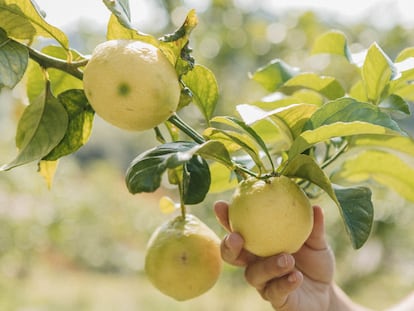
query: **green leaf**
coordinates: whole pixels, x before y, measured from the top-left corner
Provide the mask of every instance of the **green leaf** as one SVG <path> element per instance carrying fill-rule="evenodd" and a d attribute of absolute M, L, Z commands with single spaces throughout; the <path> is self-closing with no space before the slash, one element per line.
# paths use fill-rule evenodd
<path fill-rule="evenodd" d="M 231 127 L 236 129 L 241 130 L 249 135 L 253 140 L 248 139 L 245 135 L 242 136 L 233 134 L 229 137 L 235 140 L 235 142 L 244 148 L 255 161 L 259 168 L 263 167 L 259 156 L 260 154 L 256 147 L 254 146 L 255 144 L 259 146 L 261 150 L 265 154 L 268 159 L 270 164 L 273 169 L 273 162 L 271 156 L 267 147 L 265 143 L 259 135 L 250 126 L 243 122 L 233 117 L 225 116 L 221 117 L 216 117 L 212 119 L 212 122 L 217 122 Z M 222 132 L 227 135 L 231 132 L 227 131 Z M 258 159 L 257 163 L 255 159 Z"/>
<path fill-rule="evenodd" d="M 190 160 L 184 164 L 183 179 L 183 198 L 184 204 L 198 204 L 204 200 L 209 190 L 211 182 L 211 177 L 209 167 L 206 161 L 202 157 L 198 156 L 193 156 Z"/>
<path fill-rule="evenodd" d="M 348 96 L 352 98 L 360 102 L 368 102 L 368 99 L 365 86 L 363 81 L 362 80 L 358 80 L 350 89 Z"/>
<path fill-rule="evenodd" d="M 72 89 L 80 89 L 84 87 L 82 81 L 68 74 L 61 70 L 58 70 L 50 67 L 47 71 L 51 82 L 51 89 L 54 94 L 59 94 L 67 90 Z M 74 50 L 65 51 L 65 50 L 58 46 L 47 46 L 42 49 L 42 51 L 44 54 L 60 59 L 64 60 L 68 60 L 68 53 L 70 53 L 70 61 L 73 62 L 78 61 L 86 59 L 76 51 Z"/>
<path fill-rule="evenodd" d="M 8 36 L 16 39 L 33 41 L 35 36 L 40 36 L 55 39 L 64 49 L 69 49 L 69 42 L 67 36 L 59 29 L 47 23 L 35 5 L 29 0 L 0 0 L 0 28 L 3 28 L 7 32 Z"/>
<path fill-rule="evenodd" d="M 48 68 L 47 73 L 49 77 L 50 85 L 53 94 L 59 94 L 70 89 L 80 89 L 84 87 L 82 81 L 63 71 L 52 68 Z M 29 64 L 26 75 L 27 79 L 27 94 L 30 102 L 36 99 L 45 89 L 45 74 L 42 68 L 35 61 L 30 61 Z M 52 46 L 47 46 L 42 49 L 42 53 L 58 59 L 67 60 L 69 56 L 72 61 L 79 61 L 84 59 L 84 57 L 74 50 L 65 51 L 62 47 L 50 45 Z"/>
<path fill-rule="evenodd" d="M 395 62 L 401 62 L 409 58 L 410 58 L 414 57 L 414 47 L 407 47 L 400 52 L 395 59 Z"/>
<path fill-rule="evenodd" d="M 309 181 L 318 186 L 325 191 L 339 207 L 339 202 L 336 197 L 330 181 L 328 177 L 312 157 L 302 154 L 300 154 L 289 160 L 280 166 L 278 170 L 280 174 L 293 178 L 301 178 Z"/>
<path fill-rule="evenodd" d="M 271 143 L 290 147 L 293 140 L 295 138 L 301 133 L 304 125 L 318 108 L 318 106 L 309 104 L 295 104 L 288 106 L 279 108 L 269 111 L 265 111 L 255 106 L 244 104 L 237 106 L 237 111 L 245 122 L 253 127 L 254 129 L 263 140 Z M 267 119 L 267 122 L 261 122 Z"/>
<path fill-rule="evenodd" d="M 190 172 L 194 173 L 193 177 L 183 176 L 183 180 L 187 182 L 193 178 L 192 182 L 196 185 L 202 183 L 202 187 L 197 191 L 195 186 L 191 185 L 192 189 L 201 193 L 191 194 L 195 197 L 204 195 L 210 180 L 208 169 L 204 160 L 198 159 L 199 156 L 213 159 L 225 163 L 231 162 L 230 158 L 223 147 L 219 147 L 220 143 L 216 141 L 199 144 L 192 142 L 182 141 L 163 144 L 146 151 L 137 156 L 131 163 L 127 170 L 126 177 L 126 183 L 129 190 L 132 194 L 143 192 L 153 192 L 160 186 L 162 174 L 168 169 L 173 169 L 178 167 L 184 165 L 183 174 Z M 201 177 L 204 181 L 199 180 Z M 218 150 L 214 151 L 214 147 Z"/>
<path fill-rule="evenodd" d="M 107 0 L 103 1 L 110 3 L 109 8 L 114 12 L 110 18 L 107 29 L 107 39 L 134 39 L 143 41 L 151 44 L 161 49 L 166 56 L 176 69 L 178 76 L 181 76 L 194 67 L 194 59 L 190 56 L 191 49 L 188 48 L 189 37 L 191 32 L 196 26 L 198 22 L 197 16 L 194 10 L 190 10 L 183 24 L 173 33 L 157 39 L 150 35 L 145 34 L 138 31 L 131 26 L 129 15 L 124 13 L 119 2 Z M 111 2 L 114 2 L 114 7 L 111 9 Z"/>
<path fill-rule="evenodd" d="M 378 149 L 384 149 L 390 152 L 399 152 L 403 154 L 409 155 L 414 157 L 414 142 L 413 138 L 406 136 L 397 136 L 375 135 L 360 135 L 352 138 L 349 142 L 349 147 L 352 148 L 363 147 L 361 148 L 372 147 L 378 147 Z"/>
<path fill-rule="evenodd" d="M 114 14 L 111 14 L 107 27 L 107 32 L 106 36 L 107 40 L 119 39 L 134 40 L 138 40 L 149 43 L 153 45 L 158 47 L 160 43 L 156 38 L 150 35 L 142 33 L 135 29 L 131 28 L 125 27 Z"/>
<path fill-rule="evenodd" d="M 248 134 L 235 131 L 215 128 L 208 128 L 204 131 L 203 135 L 207 137 L 212 140 L 218 141 L 223 143 L 230 152 L 239 150 L 240 148 L 244 150 L 256 164 L 260 171 L 264 171 L 265 169 L 260 157 L 260 153 L 256 143 Z"/>
<path fill-rule="evenodd" d="M 198 24 L 198 18 L 194 8 L 188 12 L 185 20 L 182 25 L 171 34 L 159 38 L 160 42 L 160 48 L 171 62 L 171 63 L 175 65 L 178 76 L 185 74 L 188 70 L 192 69 L 194 65 L 194 60 L 191 54 L 191 50 L 188 46 L 189 42 L 189 38 L 192 31 Z"/>
<path fill-rule="evenodd" d="M 379 107 L 384 110 L 393 113 L 401 114 L 405 116 L 409 116 L 410 114 L 410 109 L 408 103 L 401 97 L 397 95 L 393 94 L 392 94 L 379 103 Z"/>
<path fill-rule="evenodd" d="M 368 99 L 375 104 L 379 102 L 382 96 L 383 92 L 385 92 L 386 88 L 390 81 L 396 77 L 396 69 L 393 64 L 393 63 L 381 48 L 374 42 L 368 50 L 365 60 L 362 67 L 361 73 L 365 88 Z"/>
<path fill-rule="evenodd" d="M 414 177 L 414 168 L 394 154 L 380 150 L 372 149 L 360 153 L 354 157 L 344 162 L 331 176 L 332 181 L 339 183 L 347 182 L 352 184 L 359 183 L 370 180 L 373 180 L 392 189 L 407 200 L 414 202 Z"/>
<path fill-rule="evenodd" d="M 26 92 L 30 103 L 34 102 L 41 94 L 45 92 L 46 78 L 39 64 L 31 60 L 30 60 L 27 68 L 26 75 L 27 82 L 26 85 Z"/>
<path fill-rule="evenodd" d="M 36 29 L 25 15 L 18 5 L 12 3 L 8 4 L 4 1 L 0 0 L 0 28 L 4 29 L 4 30 L 9 37 L 22 40 L 27 39 L 31 41 L 34 37 L 36 33 Z M 6 5 L 9 7 L 5 8 Z"/>
<path fill-rule="evenodd" d="M 403 134 L 405 133 L 399 128 L 397 123 L 386 113 L 377 107 L 367 103 L 359 102 L 351 98 L 341 98 L 327 103 L 315 111 L 305 126 L 305 130 L 310 129 L 315 129 L 321 126 L 339 122 L 344 123 L 349 123 L 359 121 L 379 125 Z M 345 134 L 342 136 L 349 136 Z"/>
<path fill-rule="evenodd" d="M 317 143 L 323 142 L 331 138 L 338 137 L 342 137 L 365 134 L 371 134 L 390 135 L 399 136 L 399 133 L 385 127 L 364 122 L 357 121 L 355 122 L 339 122 L 322 126 L 314 130 L 308 130 L 300 134 L 294 141 L 289 151 L 289 158 L 293 157 L 303 152 Z"/>
<path fill-rule="evenodd" d="M 202 113 L 207 123 L 208 124 L 214 112 L 218 99 L 218 85 L 215 77 L 213 73 L 207 68 L 201 65 L 195 65 L 194 68 L 181 77 L 182 82 L 184 82 L 185 86 L 189 88 L 194 102 Z"/>
<path fill-rule="evenodd" d="M 289 152 L 289 157 L 293 157 L 309 148 L 315 144 L 322 142 L 334 137 L 342 137 L 366 134 L 375 134 L 399 136 L 406 135 L 399 127 L 397 123 L 391 119 L 389 115 L 381 111 L 381 109 L 367 103 L 361 103 L 349 98 L 344 98 L 330 102 L 319 108 L 311 117 L 305 125 L 304 130 L 294 141 Z"/>
<path fill-rule="evenodd" d="M 293 178 L 301 178 L 309 181 L 323 189 L 337 205 L 340 211 L 353 246 L 358 249 L 364 244 L 370 234 L 373 218 L 373 208 L 371 200 L 371 193 L 369 189 L 364 187 L 350 188 L 340 188 L 337 186 L 334 187 L 328 177 L 315 161 L 314 159 L 306 155 L 300 154 L 283 164 L 279 169 L 281 174 Z"/>
<path fill-rule="evenodd" d="M 65 134 L 68 123 L 68 115 L 60 102 L 56 98 L 52 96 L 48 88 L 45 95 L 44 94 L 26 108 L 19 122 L 16 137 L 16 144 L 19 149 L 17 157 L 10 163 L 2 166 L 0 170 L 8 170 L 27 163 L 41 159 L 45 156 L 61 141 Z"/>
<path fill-rule="evenodd" d="M 120 24 L 124 26 L 125 28 L 132 29 L 131 22 L 131 16 L 130 11 L 129 0 L 103 0 L 103 1 L 106 6 L 112 13 L 116 17 Z"/>
<path fill-rule="evenodd" d="M 219 141 L 211 140 L 195 147 L 194 148 L 195 153 L 202 156 L 203 158 L 215 161 L 220 163 L 225 166 L 229 169 L 234 169 L 234 164 L 227 149 L 224 144 Z"/>
<path fill-rule="evenodd" d="M 280 110 L 273 114 L 279 118 L 290 128 L 293 138 L 297 137 L 302 131 L 304 126 L 309 119 L 317 109 L 318 107 L 314 105 L 306 104 L 299 104 L 297 105 L 292 105 Z"/>
<path fill-rule="evenodd" d="M 2 87 L 14 88 L 17 83 L 21 80 L 26 70 L 28 63 L 29 57 L 28 52 L 26 48 L 8 38 L 5 32 L 0 28 L 0 91 Z"/>
<path fill-rule="evenodd" d="M 94 115 L 94 111 L 88 102 L 83 90 L 72 89 L 60 94 L 57 99 L 63 104 L 69 118 L 67 129 L 65 135 L 58 145 L 48 154 L 42 159 L 49 161 L 54 161 L 66 155 L 73 153 L 86 144 L 90 136 L 92 129 Z"/>
<path fill-rule="evenodd" d="M 242 130 L 249 134 L 255 141 L 259 147 L 260 147 L 267 157 L 269 161 L 273 168 L 272 158 L 267 147 L 265 143 L 262 139 L 261 136 L 256 133 L 254 129 L 244 122 L 237 119 L 233 117 L 226 117 L 227 121 L 223 122 L 233 127 L 238 128 L 237 127 Z M 217 122 L 218 118 L 214 120 Z"/>
<path fill-rule="evenodd" d="M 237 111 L 240 115 L 245 123 L 249 125 L 266 144 L 270 148 L 275 152 L 279 152 L 288 150 L 293 140 L 291 130 L 285 122 L 276 116 L 277 112 L 286 108 L 284 107 L 270 111 L 265 111 L 255 106 L 246 104 L 236 106 Z"/>
<path fill-rule="evenodd" d="M 361 248 L 367 240 L 370 234 L 373 222 L 373 217 L 374 211 L 371 199 L 371 192 L 369 188 L 363 187 L 344 188 L 337 186 L 334 187 L 336 196 L 340 204 L 340 211 L 353 246 L 356 249 Z"/>
<path fill-rule="evenodd" d="M 314 73 L 302 73 L 293 77 L 287 81 L 283 85 L 283 90 L 297 90 L 303 88 L 312 90 L 317 92 L 323 95 L 327 98 L 333 100 L 341 97 L 345 95 L 345 91 L 339 82 L 335 78 L 326 76 L 320 76 Z"/>
<path fill-rule="evenodd" d="M 290 66 L 278 58 L 273 60 L 250 75 L 251 79 L 257 82 L 270 92 L 274 92 L 282 85 L 298 73 L 297 69 Z"/>
<path fill-rule="evenodd" d="M 218 162 L 215 162 L 210 165 L 211 183 L 209 191 L 211 193 L 221 193 L 236 188 L 238 184 L 238 180 L 232 170 L 222 164 Z"/>
<path fill-rule="evenodd" d="M 334 30 L 323 34 L 317 38 L 314 42 L 311 52 L 311 54 L 319 54 L 324 53 L 342 56 L 346 58 L 348 61 L 352 62 L 352 57 L 347 43 L 347 39 L 344 33 L 339 31 Z"/>
<path fill-rule="evenodd" d="M 389 93 L 397 95 L 408 101 L 414 101 L 414 86 L 412 82 L 414 79 L 414 47 L 404 49 L 397 57 L 394 65 L 401 73 L 399 77 L 391 81 L 390 84 Z"/>
<path fill-rule="evenodd" d="M 174 142 L 157 146 L 138 155 L 131 163 L 126 172 L 126 183 L 129 190 L 132 194 L 143 192 L 152 192 L 159 188 L 162 174 L 168 169 L 175 168 L 183 164 L 191 159 L 193 155 L 189 155 L 185 152 L 196 146 L 196 143 L 190 142 Z"/>
<path fill-rule="evenodd" d="M 80 89 L 84 87 L 82 81 L 63 71 L 52 68 L 48 68 L 47 71 L 50 83 L 50 87 L 53 94 L 59 94 L 70 89 Z M 26 75 L 27 79 L 27 94 L 30 102 L 34 100 L 45 90 L 45 75 L 43 70 L 36 62 L 32 61 L 29 64 Z M 74 50 L 65 51 L 62 47 L 50 45 L 52 46 L 47 46 L 42 49 L 42 53 L 52 57 L 64 60 L 68 60 L 68 53 L 69 53 L 71 61 L 79 61 L 84 59 L 84 57 Z"/>

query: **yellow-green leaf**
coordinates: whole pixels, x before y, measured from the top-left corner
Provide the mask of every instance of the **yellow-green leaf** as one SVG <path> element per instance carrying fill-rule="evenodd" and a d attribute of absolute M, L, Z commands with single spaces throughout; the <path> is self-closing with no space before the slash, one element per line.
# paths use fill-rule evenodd
<path fill-rule="evenodd" d="M 372 102 L 376 104 L 380 101 L 382 94 L 386 87 L 395 76 L 395 70 L 396 71 L 392 62 L 382 49 L 374 42 L 368 50 L 361 72 L 368 99 Z"/>
<path fill-rule="evenodd" d="M 311 50 L 311 54 L 317 54 L 324 53 L 342 56 L 352 62 L 352 59 L 347 42 L 347 39 L 344 33 L 339 31 L 334 30 L 323 34 L 316 39 Z"/>
<path fill-rule="evenodd" d="M 332 182 L 341 183 L 345 182 L 353 184 L 373 180 L 390 188 L 406 199 L 414 202 L 414 167 L 403 161 L 401 158 L 394 154 L 379 150 L 372 149 L 365 151 L 346 161 L 332 174 L 331 178 Z"/>
<path fill-rule="evenodd" d="M 319 127 L 314 130 L 309 130 L 302 133 L 295 140 L 289 152 L 289 156 L 290 158 L 299 154 L 317 143 L 322 142 L 334 137 L 343 137 L 364 134 L 374 134 L 389 135 L 400 136 L 400 133 L 385 127 L 365 122 L 356 121 L 347 123 L 343 122 L 339 122 Z"/>
<path fill-rule="evenodd" d="M 68 116 L 68 125 L 64 136 L 57 146 L 55 146 L 52 151 L 43 158 L 46 160 L 56 160 L 66 155 L 73 153 L 86 144 L 89 139 L 92 129 L 94 116 L 94 112 L 92 108 L 89 104 L 83 90 L 77 89 L 73 89 L 61 93 L 58 97 L 59 102 L 62 104 L 66 111 Z"/>
<path fill-rule="evenodd" d="M 51 189 L 54 177 L 57 169 L 58 163 L 58 161 L 49 161 L 41 160 L 38 164 L 38 171 L 40 174 L 44 179 L 47 185 L 48 189 Z"/>
<path fill-rule="evenodd" d="M 135 29 L 128 28 L 121 24 L 118 19 L 114 14 L 111 14 L 107 27 L 107 32 L 106 36 L 108 40 L 118 39 L 135 40 L 140 40 L 151 44 L 155 46 L 159 46 L 159 41 L 155 37 L 140 32 Z"/>
<path fill-rule="evenodd" d="M 414 142 L 413 138 L 406 136 L 367 135 L 363 135 L 359 136 L 356 136 L 351 139 L 349 145 L 351 147 L 376 147 L 385 149 L 389 151 L 397 151 L 401 153 L 409 155 L 414 157 Z"/>
<path fill-rule="evenodd" d="M 177 205 L 176 204 L 170 197 L 166 196 L 162 196 L 159 201 L 159 205 L 160 209 L 163 214 L 170 214 L 176 210 L 177 209 Z"/>
<path fill-rule="evenodd" d="M 15 159 L 8 164 L 2 166 L 0 170 L 8 170 L 18 166 L 42 159 L 46 155 L 61 141 L 65 134 L 68 123 L 68 115 L 60 102 L 50 94 L 50 90 L 48 88 L 45 93 L 27 107 L 18 123 L 16 138 L 16 142 L 19 152 Z"/>
<path fill-rule="evenodd" d="M 290 66 L 281 60 L 279 59 L 274 59 L 264 66 L 258 69 L 252 74 L 250 75 L 251 79 L 257 82 L 261 85 L 267 90 L 271 92 L 275 91 L 282 85 L 287 81 L 298 73 L 297 69 Z"/>
<path fill-rule="evenodd" d="M 336 99 L 341 97 L 345 95 L 345 92 L 339 81 L 332 77 L 326 76 L 320 76 L 314 73 L 303 73 L 295 76 L 290 79 L 285 83 L 284 82 L 283 88 L 296 90 L 301 88 L 308 89 L 315 91 L 323 95 L 329 99 Z"/>
<path fill-rule="evenodd" d="M 18 39 L 33 41 L 35 36 L 41 36 L 55 39 L 64 49 L 69 49 L 69 42 L 67 36 L 59 29 L 49 24 L 40 13 L 37 7 L 36 8 L 30 0 L 0 0 L 0 27 L 4 29 L 8 34 L 11 37 Z"/>
<path fill-rule="evenodd" d="M 191 93 L 193 101 L 201 111 L 207 123 L 209 123 L 209 121 L 213 115 L 218 99 L 218 85 L 216 79 L 214 75 L 207 67 L 200 65 L 195 65 L 193 69 L 189 71 L 184 75 L 181 78 L 184 83 L 186 87 L 188 87 Z"/>
<path fill-rule="evenodd" d="M 209 193 L 220 193 L 226 191 L 231 190 L 237 187 L 238 183 L 237 178 L 235 178 L 235 174 L 229 168 L 219 162 L 215 162 L 211 164 L 210 163 L 211 183 Z"/>

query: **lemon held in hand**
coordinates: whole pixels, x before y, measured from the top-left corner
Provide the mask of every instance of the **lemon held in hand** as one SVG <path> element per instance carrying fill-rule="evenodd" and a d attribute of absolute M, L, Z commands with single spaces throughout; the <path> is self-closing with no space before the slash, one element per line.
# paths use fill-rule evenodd
<path fill-rule="evenodd" d="M 295 253 L 301 247 L 308 237 L 312 229 L 313 223 L 313 211 L 309 200 L 300 187 L 288 177 L 282 176 L 271 178 L 267 181 L 250 178 L 240 183 L 233 196 L 229 209 L 229 220 L 232 231 L 237 232 L 245 239 L 245 249 L 256 255 L 265 257 L 277 254 L 282 252 L 291 253 Z"/>
<path fill-rule="evenodd" d="M 177 110 L 180 94 L 180 87 L 175 69 L 160 49 L 148 43 L 135 40 L 109 40 L 98 45 L 93 52 L 92 56 L 85 68 L 83 81 L 85 93 L 90 103 L 98 115 L 106 121 L 122 129 L 140 131 L 150 129 L 165 121 Z"/>
<path fill-rule="evenodd" d="M 214 286 L 220 274 L 222 263 L 220 253 L 220 240 L 214 232 L 206 225 L 193 215 L 187 214 L 185 220 L 181 215 L 175 218 L 158 227 L 151 237 L 148 243 L 147 252 L 145 260 L 145 270 L 152 284 L 163 293 L 179 301 L 186 300 L 196 297 L 204 293 Z"/>

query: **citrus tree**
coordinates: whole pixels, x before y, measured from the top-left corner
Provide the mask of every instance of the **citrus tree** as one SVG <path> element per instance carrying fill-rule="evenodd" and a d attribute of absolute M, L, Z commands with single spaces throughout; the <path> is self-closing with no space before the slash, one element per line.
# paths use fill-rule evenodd
<path fill-rule="evenodd" d="M 316 39 L 309 54 L 329 54 L 344 59 L 359 72 L 359 78 L 347 88 L 343 87 L 341 72 L 336 76 L 328 76 L 294 67 L 277 57 L 252 73 L 249 77 L 264 88 L 269 94 L 252 102 L 237 105 L 234 115 L 215 115 L 219 97 L 219 88 L 213 72 L 195 60 L 190 47 L 192 31 L 198 24 L 196 12 L 190 11 L 180 27 L 170 34 L 157 38 L 134 29 L 131 23 L 128 0 L 103 0 L 112 14 L 108 22 L 107 41 L 98 46 L 90 57 L 72 49 L 65 33 L 45 21 L 42 11 L 32 0 L 0 0 L 0 88 L 13 88 L 23 79 L 25 83 L 29 104 L 21 115 L 16 132 L 17 156 L 1 167 L 2 172 L 36 161 L 39 171 L 50 185 L 60 158 L 75 152 L 88 142 L 96 114 L 115 126 L 134 131 L 153 130 L 159 144 L 137 156 L 130 164 L 126 174 L 126 186 L 132 194 L 154 191 L 159 188 L 164 174 L 179 193 L 180 203 L 164 197 L 159 203 L 166 209 L 180 208 L 182 219 L 186 219 L 186 206 L 203 202 L 210 191 L 243 190 L 243 185 L 263 181 L 265 185 L 271 185 L 275 179 L 288 177 L 311 199 L 325 192 L 337 206 L 352 244 L 356 248 L 361 248 L 368 238 L 372 227 L 374 208 L 368 183 L 374 181 L 390 188 L 409 201 L 414 201 L 413 139 L 398 126 L 397 118 L 410 115 L 409 102 L 414 100 L 414 48 L 405 48 L 393 61 L 375 41 L 363 53 L 353 54 L 350 50 L 347 38 L 342 32 L 331 30 Z M 195 130 L 180 115 L 180 110 L 195 106 L 205 122 Z M 39 37 L 51 38 L 56 43 L 37 49 L 34 44 Z M 279 205 L 291 201 L 280 200 Z"/>

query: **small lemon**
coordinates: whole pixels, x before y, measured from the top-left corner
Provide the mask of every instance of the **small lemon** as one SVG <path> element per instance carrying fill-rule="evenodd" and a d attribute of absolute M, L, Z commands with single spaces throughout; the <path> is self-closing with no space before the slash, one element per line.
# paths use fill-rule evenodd
<path fill-rule="evenodd" d="M 232 231 L 240 233 L 245 241 L 245 248 L 252 253 L 262 257 L 273 255 L 284 252 L 289 253 L 296 253 L 308 237 L 312 229 L 313 223 L 313 213 L 309 199 L 298 185 L 288 177 L 284 176 L 273 177 L 268 180 L 260 180 L 253 178 L 242 181 L 234 193 L 229 208 L 229 220 Z"/>
<path fill-rule="evenodd" d="M 91 58 L 85 68 L 83 82 L 85 93 L 91 105 L 99 116 L 113 125 L 126 130 L 143 131 L 154 127 L 165 121 L 177 110 L 180 94 L 180 87 L 175 69 L 160 49 L 148 43 L 136 40 L 109 40 L 98 45 L 93 52 Z"/>
<path fill-rule="evenodd" d="M 149 240 L 145 260 L 145 270 L 148 277 L 155 287 L 163 293 L 179 301 L 187 300 L 198 296 L 209 290 L 216 282 L 220 274 L 222 265 L 220 250 L 220 240 L 214 232 L 206 225 L 193 215 L 187 214 L 184 218 L 180 216 L 168 221 L 156 229 Z"/>

